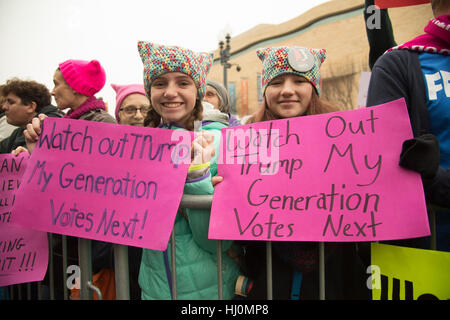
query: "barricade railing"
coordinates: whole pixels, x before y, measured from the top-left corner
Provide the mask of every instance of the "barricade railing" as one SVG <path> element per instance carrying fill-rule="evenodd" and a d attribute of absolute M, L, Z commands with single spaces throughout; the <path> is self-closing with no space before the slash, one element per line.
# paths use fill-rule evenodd
<path fill-rule="evenodd" d="M 97 294 L 97 298 L 101 301 L 102 297 L 101 291 L 92 282 L 92 252 L 90 239 L 78 238 L 78 252 L 80 272 L 80 300 L 92 300 L 94 290 Z M 130 300 L 130 293 L 128 247 L 124 245 L 117 244 L 113 244 L 116 294 L 116 300 Z M 44 299 L 43 287 L 42 282 L 20 284 L 2 288 L 4 297 L 9 291 L 9 298 L 13 300 L 28 300 L 34 297 L 40 300 Z M 206 209 L 210 209 L 212 202 L 212 195 L 183 195 L 179 208 Z M 55 236 L 61 236 L 49 233 L 49 265 L 48 269 L 49 279 L 49 292 L 45 294 L 51 300 L 55 300 L 55 273 L 53 261 L 53 242 Z M 325 300 L 325 242 L 318 242 L 319 258 L 319 300 Z M 272 241 L 266 241 L 267 295 L 267 300 L 273 300 L 272 255 Z M 69 289 L 67 285 L 68 250 L 67 245 L 67 236 L 62 236 L 63 278 L 63 300 L 69 300 Z M 176 300 L 178 296 L 177 291 L 175 234 L 172 231 L 170 245 L 171 245 L 172 289 L 172 299 Z M 431 236 L 430 237 L 430 250 L 436 250 L 436 229 L 435 210 L 449 210 L 433 205 L 427 207 L 429 216 Z M 222 241 L 217 239 L 217 265 L 218 291 L 217 296 L 219 300 L 223 300 L 222 255 Z M 36 287 L 37 294 L 32 295 L 32 286 Z M 26 298 L 22 296 L 26 290 Z"/>

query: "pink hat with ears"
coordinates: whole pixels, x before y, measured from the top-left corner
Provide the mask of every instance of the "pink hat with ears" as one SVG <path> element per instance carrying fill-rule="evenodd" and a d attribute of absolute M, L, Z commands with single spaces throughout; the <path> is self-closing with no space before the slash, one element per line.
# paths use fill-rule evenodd
<path fill-rule="evenodd" d="M 144 86 L 140 84 L 122 85 L 111 84 L 112 88 L 116 91 L 116 103 L 115 116 L 118 123 L 120 120 L 119 113 L 121 105 L 123 101 L 128 95 L 137 93 L 138 94 L 146 95 L 145 91 Z"/>
<path fill-rule="evenodd" d="M 71 59 L 59 64 L 59 68 L 66 82 L 72 89 L 81 94 L 91 97 L 102 89 L 106 81 L 106 76 L 105 71 L 101 65 L 97 60 L 88 61 L 82 60 L 75 60 Z"/>

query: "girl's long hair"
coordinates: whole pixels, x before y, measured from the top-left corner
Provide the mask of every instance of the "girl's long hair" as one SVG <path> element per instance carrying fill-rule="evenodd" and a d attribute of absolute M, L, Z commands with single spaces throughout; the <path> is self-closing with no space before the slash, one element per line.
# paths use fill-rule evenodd
<path fill-rule="evenodd" d="M 304 115 L 311 115 L 327 113 L 332 112 L 339 111 L 339 108 L 336 107 L 329 102 L 318 97 L 316 90 L 313 90 L 311 100 L 309 105 Z M 247 124 L 264 121 L 267 121 L 281 119 L 283 118 L 273 113 L 268 107 L 264 96 L 262 104 L 259 110 L 258 110 L 252 115 L 248 118 L 245 124 Z"/>
<path fill-rule="evenodd" d="M 201 99 L 197 99 L 194 109 L 186 123 L 185 129 L 189 131 L 194 131 L 194 122 L 198 120 L 201 121 L 203 118 L 203 107 Z M 155 128 L 160 126 L 163 121 L 160 115 L 152 108 L 151 104 L 151 100 L 149 98 L 150 102 L 150 110 L 147 114 L 144 120 L 144 126 L 147 126 Z"/>

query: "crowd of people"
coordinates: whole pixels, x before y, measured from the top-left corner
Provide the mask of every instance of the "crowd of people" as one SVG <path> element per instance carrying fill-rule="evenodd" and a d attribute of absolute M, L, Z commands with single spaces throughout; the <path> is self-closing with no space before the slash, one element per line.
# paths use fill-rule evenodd
<path fill-rule="evenodd" d="M 31 80 L 11 79 L 1 86 L 0 153 L 32 153 L 41 132 L 42 123 L 46 117 L 75 119 L 125 125 L 193 131 L 196 123 L 201 122 L 202 133 L 196 137 L 193 146 L 201 155 L 201 159 L 194 159 L 185 182 L 184 193 L 212 195 L 215 186 L 225 179 L 217 175 L 221 129 L 238 125 L 339 111 L 338 106 L 321 99 L 321 65 L 326 58 L 326 50 L 299 46 L 268 47 L 257 49 L 256 56 L 262 61 L 262 81 L 263 101 L 259 109 L 242 123 L 231 111 L 229 98 L 226 88 L 218 82 L 207 78 L 212 62 L 211 55 L 176 46 L 170 46 L 140 41 L 137 46 L 144 70 L 143 84 L 111 84 L 116 93 L 115 117 L 108 113 L 104 101 L 94 96 L 104 87 L 106 80 L 105 71 L 98 60 L 89 61 L 70 59 L 56 65 L 53 75 L 54 87 L 51 92 L 43 85 Z M 405 97 L 415 138 L 404 142 L 399 165 L 421 174 L 427 201 L 442 207 L 438 221 L 439 241 L 444 247 L 449 241 L 448 220 L 450 204 L 450 106 L 449 99 L 450 5 L 448 1 L 431 0 L 434 18 L 426 27 L 424 35 L 399 46 L 389 40 L 390 24 L 382 30 L 367 31 L 371 50 L 370 64 L 372 71 L 367 103 L 369 107 Z M 209 215 L 206 209 L 179 209 L 173 228 L 176 240 L 177 299 L 217 299 L 218 286 L 216 241 L 208 238 Z M 273 299 L 318 299 L 318 244 L 313 242 L 275 242 L 273 246 Z M 266 299 L 265 243 L 258 241 L 222 241 L 223 299 L 235 299 L 239 295 L 248 299 Z M 365 247 L 350 243 L 331 243 L 326 247 L 327 299 L 370 299 L 370 292 L 366 286 L 366 267 L 371 263 Z M 165 252 L 129 247 L 131 299 L 171 299 L 173 295 L 171 284 L 171 243 Z M 97 274 L 105 269 L 113 269 L 113 252 L 111 243 L 92 241 L 93 274 Z M 69 257 L 76 265 L 77 257 L 77 238 L 69 238 Z M 425 238 L 397 244 L 425 248 Z M 304 56 L 306 62 L 299 66 L 289 58 L 293 54 Z M 236 292 L 237 283 L 243 279 L 248 282 L 245 292 Z M 61 244 L 55 242 L 55 251 L 60 250 Z M 303 279 L 300 286 L 296 280 L 300 275 Z M 389 24 L 389 17 L 384 15 L 385 22 Z M 56 106 L 50 102 L 53 95 Z"/>

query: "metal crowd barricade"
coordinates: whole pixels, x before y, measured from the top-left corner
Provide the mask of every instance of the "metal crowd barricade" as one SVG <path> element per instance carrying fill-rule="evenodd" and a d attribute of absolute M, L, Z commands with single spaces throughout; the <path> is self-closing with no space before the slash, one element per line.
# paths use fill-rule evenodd
<path fill-rule="evenodd" d="M 99 300 L 103 299 L 99 289 L 92 284 L 92 259 L 91 240 L 79 238 L 78 241 L 80 276 L 80 300 L 92 300 L 94 291 L 96 292 Z M 128 256 L 128 247 L 123 245 L 114 244 L 116 297 L 117 300 L 130 300 L 130 295 Z M 183 195 L 180 206 L 182 208 L 210 209 L 212 202 L 212 195 Z M 37 286 L 37 299 L 43 300 L 42 286 L 42 282 L 34 283 L 21 284 L 9 286 L 10 299 L 19 300 L 23 300 L 24 285 L 26 289 L 27 300 L 31 298 L 31 290 L 32 286 Z M 325 300 L 325 242 L 319 242 L 319 300 Z M 272 264 L 272 242 L 267 240 L 266 246 L 267 288 L 267 299 L 272 301 L 273 297 Z M 53 237 L 58 236 L 49 233 L 49 267 L 47 272 L 49 272 L 49 296 L 50 300 L 55 300 L 55 288 L 53 258 Z M 172 286 L 173 300 L 177 299 L 176 257 L 175 236 L 173 232 L 171 236 L 172 282 Z M 428 207 L 431 234 L 430 245 L 430 250 L 436 250 L 436 237 L 435 210 L 448 210 L 433 205 Z M 217 246 L 218 299 L 223 300 L 222 267 L 222 241 L 218 239 Z M 67 237 L 62 235 L 63 274 L 64 294 L 64 300 L 69 299 L 67 285 L 67 263 L 68 259 L 67 248 Z"/>

